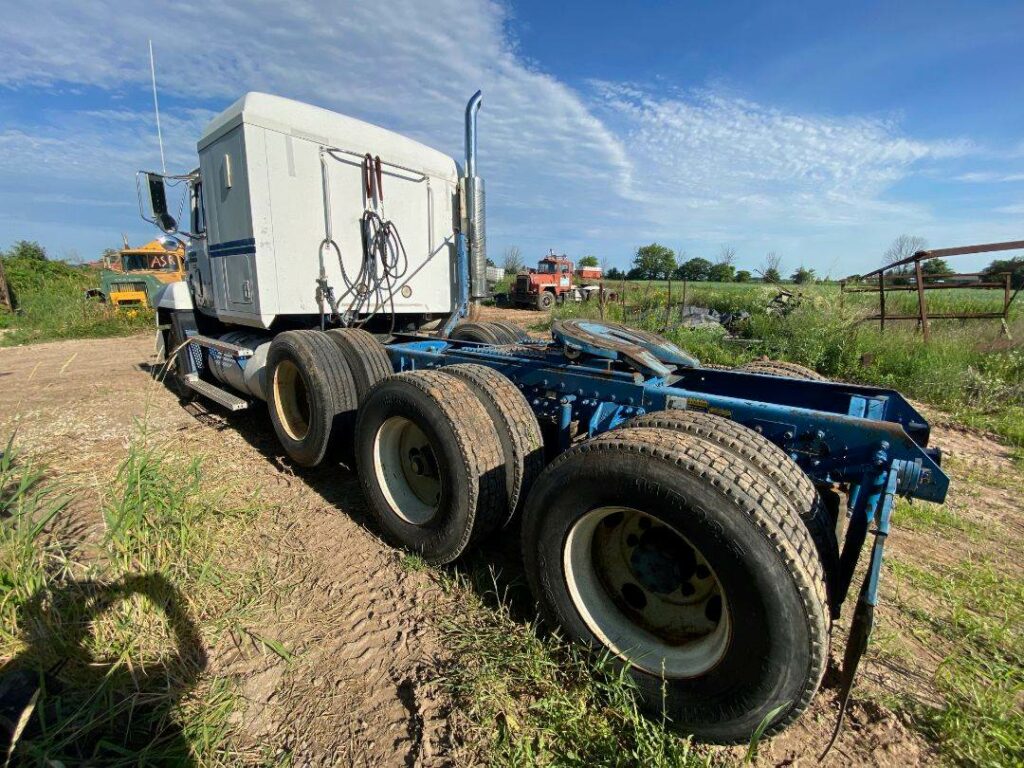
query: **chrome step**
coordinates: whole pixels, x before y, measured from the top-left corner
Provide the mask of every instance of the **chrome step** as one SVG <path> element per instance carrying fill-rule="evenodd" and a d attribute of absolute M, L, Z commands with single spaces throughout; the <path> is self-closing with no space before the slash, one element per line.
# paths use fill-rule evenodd
<path fill-rule="evenodd" d="M 231 411 L 238 411 L 246 409 L 249 405 L 248 401 L 198 378 L 197 374 L 186 374 L 183 379 L 186 386 Z"/>
<path fill-rule="evenodd" d="M 212 348 L 236 358 L 250 357 L 255 353 L 252 349 L 214 338 L 201 335 L 193 335 L 188 337 L 188 341 L 204 347 Z"/>

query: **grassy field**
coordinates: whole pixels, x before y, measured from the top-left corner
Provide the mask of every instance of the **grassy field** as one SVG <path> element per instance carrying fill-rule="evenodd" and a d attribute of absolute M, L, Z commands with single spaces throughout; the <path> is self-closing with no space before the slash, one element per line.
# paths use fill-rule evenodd
<path fill-rule="evenodd" d="M 838 285 L 787 286 L 788 290 L 801 294 L 799 305 L 786 317 L 768 315 L 766 308 L 778 289 L 757 284 L 688 284 L 686 304 L 708 307 L 721 312 L 748 311 L 752 318 L 738 329 L 739 340 L 728 339 L 721 329 L 691 329 L 680 327 L 675 311 L 667 312 L 668 286 L 663 283 L 626 283 L 626 309 L 616 304 L 607 305 L 606 317 L 660 332 L 706 363 L 733 365 L 764 356 L 801 363 L 831 378 L 895 388 L 907 396 L 942 409 L 961 423 L 994 431 L 1018 450 L 1024 450 L 1024 315 L 1018 303 L 1010 315 L 1011 340 L 1002 335 L 998 320 L 932 320 L 930 342 L 925 344 L 913 321 L 891 322 L 883 333 L 876 322 L 861 322 L 862 318 L 877 311 L 877 296 L 857 293 L 840 298 Z M 927 298 L 932 312 L 991 311 L 1001 306 L 1002 292 L 966 289 L 934 292 Z M 598 317 L 598 307 L 591 303 L 562 305 L 556 312 L 556 317 Z M 916 311 L 916 295 L 906 291 L 888 301 L 887 307 L 908 314 Z M 682 284 L 672 284 L 672 304 L 682 301 Z"/>
<path fill-rule="evenodd" d="M 203 674 L 209 640 L 245 618 L 266 588 L 266 572 L 258 552 L 241 553 L 238 543 L 257 512 L 254 506 L 205 480 L 199 461 L 186 461 L 140 434 L 99 500 L 100 519 L 83 518 L 73 501 L 91 491 L 51 477 L 8 442 L 0 462 L 0 660 L 14 669 L 43 669 L 44 674 L 8 677 L 6 682 L 23 693 L 23 729 L 12 752 L 19 764 L 58 765 L 176 765 L 232 763 L 226 741 L 235 694 L 229 681 Z M 97 540 L 90 547 L 71 532 L 84 526 L 95 529 Z"/>
<path fill-rule="evenodd" d="M 152 313 L 147 310 L 116 311 L 108 305 L 85 297 L 85 291 L 99 285 L 99 270 L 80 266 L 74 266 L 58 261 L 42 261 L 25 258 L 5 258 L 3 264 L 9 286 L 14 296 L 16 311 L 12 313 L 0 308 L 0 346 L 6 346 L 63 339 L 127 335 L 152 328 Z"/>

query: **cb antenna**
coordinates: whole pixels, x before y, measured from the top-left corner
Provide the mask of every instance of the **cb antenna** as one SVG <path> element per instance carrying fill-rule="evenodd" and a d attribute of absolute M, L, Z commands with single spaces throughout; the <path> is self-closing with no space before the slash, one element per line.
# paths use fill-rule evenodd
<path fill-rule="evenodd" d="M 160 120 L 155 71 L 155 65 L 152 40 L 148 39 L 151 70 L 151 75 L 153 98 L 161 161 L 162 172 L 166 177 L 166 167 Z"/>

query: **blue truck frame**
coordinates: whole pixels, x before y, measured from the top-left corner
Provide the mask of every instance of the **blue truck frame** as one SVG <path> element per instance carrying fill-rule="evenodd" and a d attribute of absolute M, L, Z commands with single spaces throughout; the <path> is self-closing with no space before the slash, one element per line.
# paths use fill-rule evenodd
<path fill-rule="evenodd" d="M 499 370 L 520 388 L 541 423 L 556 426 L 558 449 L 568 448 L 574 437 L 593 436 L 616 427 L 635 415 L 667 409 L 686 409 L 704 411 L 733 420 L 755 430 L 787 452 L 815 483 L 848 485 L 847 531 L 842 550 L 840 603 L 847 590 L 869 526 L 874 521 L 877 534 L 886 535 L 897 495 L 942 503 L 950 483 L 938 464 L 939 452 L 928 447 L 930 428 L 924 418 L 896 391 L 881 388 L 696 367 L 680 368 L 667 376 L 643 376 L 635 371 L 617 370 L 600 359 L 569 360 L 558 342 L 534 342 L 508 347 L 416 337 L 400 338 L 386 346 L 396 372 L 438 368 L 459 363 L 477 363 Z M 880 557 L 869 576 L 870 604 L 875 604 Z"/>
<path fill-rule="evenodd" d="M 878 593 L 884 547 L 897 496 L 942 503 L 950 482 L 939 466 L 940 451 L 928 447 L 931 428 L 919 412 L 896 391 L 875 387 L 791 378 L 702 367 L 666 342 L 650 336 L 639 339 L 653 354 L 624 366 L 613 337 L 605 347 L 596 336 L 614 336 L 615 331 L 594 322 L 591 345 L 554 325 L 553 340 L 503 346 L 411 336 L 398 338 L 386 346 L 395 372 L 435 369 L 458 363 L 475 363 L 491 367 L 509 378 L 522 391 L 541 424 L 548 427 L 548 450 L 565 451 L 575 439 L 590 437 L 615 428 L 635 415 L 668 409 L 696 410 L 728 418 L 754 430 L 784 450 L 816 484 L 844 486 L 847 494 L 847 522 L 830 602 L 831 616 L 836 619 L 847 596 L 869 531 L 874 535 L 868 567 L 854 611 L 840 679 L 840 711 L 832 741 L 839 733 L 857 670 L 870 636 Z M 664 357 L 677 364 L 664 365 Z"/>

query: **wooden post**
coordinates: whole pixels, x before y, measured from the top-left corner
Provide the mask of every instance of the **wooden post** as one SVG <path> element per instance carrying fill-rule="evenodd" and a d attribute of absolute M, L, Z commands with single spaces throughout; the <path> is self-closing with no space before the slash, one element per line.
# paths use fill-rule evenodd
<path fill-rule="evenodd" d="M 924 342 L 928 344 L 930 337 L 930 331 L 928 323 L 927 311 L 925 297 L 925 291 L 923 281 L 923 274 L 920 259 L 915 259 L 915 270 L 917 287 L 917 291 L 919 302 L 919 320 L 922 330 Z"/>
<path fill-rule="evenodd" d="M 687 299 L 687 291 L 688 281 L 684 278 L 683 282 L 682 303 L 681 307 L 682 307 L 681 311 L 684 311 Z"/>
<path fill-rule="evenodd" d="M 4 271 L 2 257 L 0 257 L 0 306 L 6 307 L 9 311 L 13 311 L 13 303 L 11 299 L 9 290 Z"/>
<path fill-rule="evenodd" d="M 601 320 L 603 321 L 605 312 L 604 313 L 605 294 L 604 289 L 603 278 L 599 283 L 599 315 Z"/>
<path fill-rule="evenodd" d="M 884 332 L 885 328 L 885 293 L 884 286 L 885 272 L 883 271 L 879 273 L 879 299 L 880 331 Z"/>

